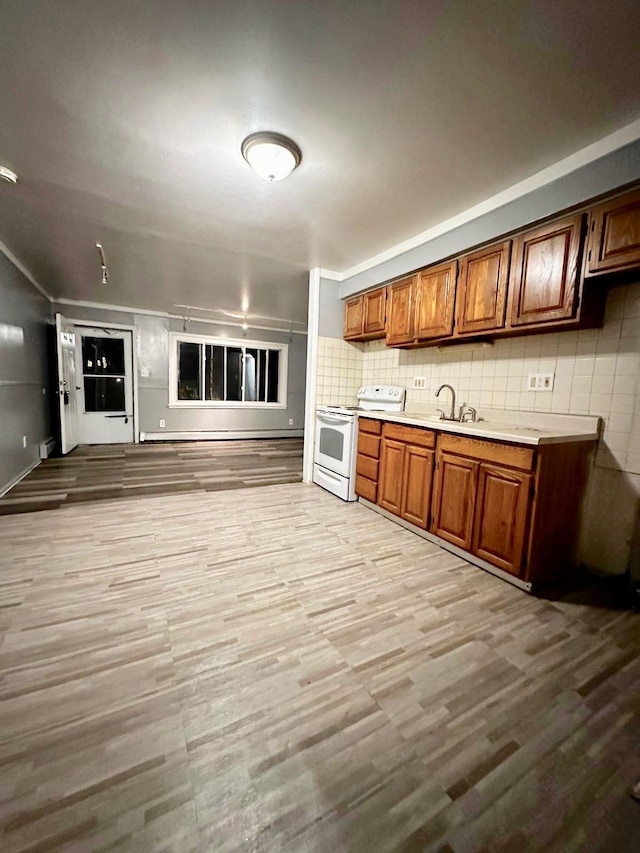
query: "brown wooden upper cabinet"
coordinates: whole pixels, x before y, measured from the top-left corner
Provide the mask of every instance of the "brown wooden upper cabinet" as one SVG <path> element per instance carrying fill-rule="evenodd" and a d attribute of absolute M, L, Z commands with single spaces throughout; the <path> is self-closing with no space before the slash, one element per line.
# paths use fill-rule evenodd
<path fill-rule="evenodd" d="M 456 335 L 474 334 L 504 328 L 511 247 L 511 240 L 479 250 L 461 258 L 457 288 L 456 307 Z"/>
<path fill-rule="evenodd" d="M 387 294 L 386 287 L 382 287 L 347 300 L 345 306 L 345 317 L 344 340 L 368 340 L 385 337 L 385 327 Z"/>
<path fill-rule="evenodd" d="M 389 299 L 386 342 L 388 346 L 408 345 L 431 340 L 446 338 L 452 334 L 453 328 L 457 266 L 457 261 L 426 268 L 414 275 L 389 285 Z"/>
<path fill-rule="evenodd" d="M 579 214 L 526 232 L 514 238 L 509 288 L 508 325 L 512 327 L 556 322 L 574 317 L 577 301 L 584 230 L 585 214 Z"/>
<path fill-rule="evenodd" d="M 388 288 L 388 316 L 386 334 L 386 343 L 389 347 L 410 343 L 414 340 L 414 321 L 415 303 L 414 282 L 415 276 L 411 276 L 391 284 Z"/>
<path fill-rule="evenodd" d="M 586 274 L 590 276 L 636 268 L 640 268 L 640 190 L 636 190 L 595 206 L 590 212 L 589 235 L 587 254 Z"/>
<path fill-rule="evenodd" d="M 457 260 L 449 263 L 427 268 L 419 272 L 415 278 L 416 299 L 414 337 L 420 341 L 450 336 L 453 330 L 454 308 L 456 293 Z"/>

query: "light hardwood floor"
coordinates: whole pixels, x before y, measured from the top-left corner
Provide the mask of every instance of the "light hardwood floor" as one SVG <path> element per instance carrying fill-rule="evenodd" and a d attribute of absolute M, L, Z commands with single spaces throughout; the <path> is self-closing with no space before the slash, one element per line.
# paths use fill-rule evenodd
<path fill-rule="evenodd" d="M 627 790 L 640 773 L 640 617 L 627 611 L 532 598 L 357 504 L 345 504 L 315 486 L 291 485 L 71 505 L 48 511 L 0 518 L 0 850 L 7 851 L 314 851 L 633 850 L 640 844 L 640 806 Z"/>

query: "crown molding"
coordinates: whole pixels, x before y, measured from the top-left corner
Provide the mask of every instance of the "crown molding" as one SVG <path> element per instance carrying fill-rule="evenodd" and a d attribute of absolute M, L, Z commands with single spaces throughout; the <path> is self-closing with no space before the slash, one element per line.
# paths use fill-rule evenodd
<path fill-rule="evenodd" d="M 484 215 L 543 187 L 640 139 L 640 119 L 633 122 L 542 170 L 466 210 L 354 266 L 340 272 L 321 269 L 321 277 L 342 282 L 420 246 Z"/>
<path fill-rule="evenodd" d="M 0 251 L 27 279 L 40 293 L 44 297 L 51 303 L 54 301 L 52 297 L 39 283 L 33 275 L 8 248 L 1 240 L 0 242 Z"/>

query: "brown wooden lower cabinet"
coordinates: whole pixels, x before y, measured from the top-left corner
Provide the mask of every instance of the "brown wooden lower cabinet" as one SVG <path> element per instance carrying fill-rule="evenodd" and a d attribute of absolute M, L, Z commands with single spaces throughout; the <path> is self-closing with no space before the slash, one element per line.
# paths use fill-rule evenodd
<path fill-rule="evenodd" d="M 371 419 L 360 419 L 356 492 L 387 511 L 457 547 L 478 559 L 532 585 L 552 580 L 572 565 L 582 502 L 596 441 L 572 442 L 537 446 L 512 444 Z"/>
<path fill-rule="evenodd" d="M 401 516 L 404 465 L 405 443 L 387 438 L 383 438 L 381 452 L 381 470 L 379 486 L 378 504 L 383 508 L 396 515 Z"/>
<path fill-rule="evenodd" d="M 430 514 L 435 438 L 433 431 L 429 430 L 386 423 L 383 428 L 380 467 L 380 478 L 378 494 L 378 505 L 390 512 L 424 529 L 427 528 Z"/>
<path fill-rule="evenodd" d="M 401 517 L 426 530 L 428 525 L 431 500 L 431 488 L 435 451 L 418 446 L 407 444 L 405 448 L 404 470 L 403 475 L 404 484 L 401 507 Z"/>
<path fill-rule="evenodd" d="M 434 515 L 431 529 L 433 533 L 465 550 L 471 550 L 478 463 L 471 459 L 440 451 L 438 455 L 438 464 L 434 500 Z"/>
<path fill-rule="evenodd" d="M 356 464 L 356 472 L 355 491 L 357 495 L 375 503 L 377 499 L 380 451 L 382 425 L 380 421 L 368 418 L 360 418 L 358 422 L 358 440 Z"/>
<path fill-rule="evenodd" d="M 516 575 L 520 573 L 528 525 L 532 475 L 482 463 L 478 470 L 474 529 L 471 551 L 479 557 L 508 572 Z"/>
<path fill-rule="evenodd" d="M 450 434 L 439 434 L 432 517 L 430 532 L 494 566 L 527 582 L 550 580 L 572 564 L 577 535 L 581 500 L 585 489 L 589 462 L 595 443 L 591 441 L 534 447 L 514 445 L 488 440 L 473 439 Z"/>

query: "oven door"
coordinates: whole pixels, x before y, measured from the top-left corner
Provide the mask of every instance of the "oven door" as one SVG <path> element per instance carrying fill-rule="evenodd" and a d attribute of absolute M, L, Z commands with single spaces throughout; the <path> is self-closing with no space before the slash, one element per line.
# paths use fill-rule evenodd
<path fill-rule="evenodd" d="M 314 462 L 318 465 L 340 475 L 349 478 L 352 474 L 354 448 L 355 418 L 350 415 L 318 411 L 316 415 L 316 429 Z"/>

